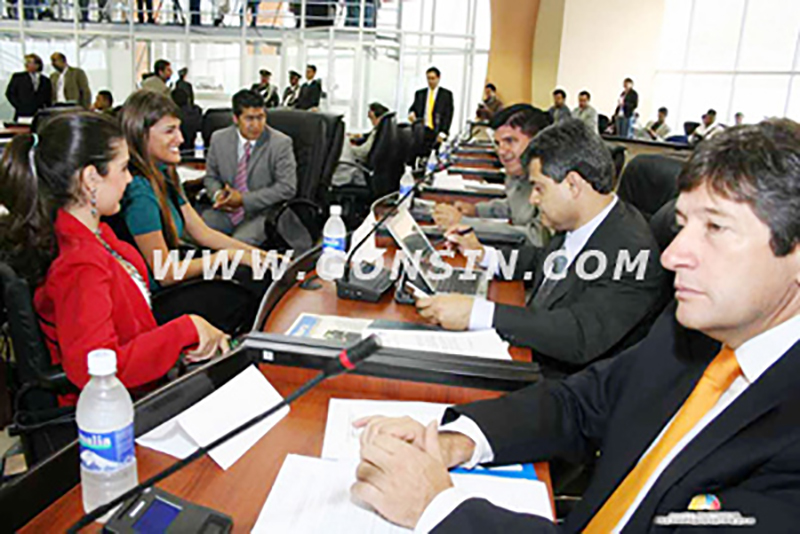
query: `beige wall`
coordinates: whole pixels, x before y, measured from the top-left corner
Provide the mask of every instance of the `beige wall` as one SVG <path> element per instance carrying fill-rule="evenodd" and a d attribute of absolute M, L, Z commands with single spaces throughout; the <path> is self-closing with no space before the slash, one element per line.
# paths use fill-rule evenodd
<path fill-rule="evenodd" d="M 557 83 L 565 6 L 568 0 L 541 0 L 536 25 L 532 58 L 532 80 L 531 103 L 540 108 L 547 109 L 551 103 L 551 94 Z"/>
<path fill-rule="evenodd" d="M 532 51 L 540 0 L 491 0 L 491 22 L 492 32 L 487 74 L 487 79 L 497 86 L 500 98 L 507 104 L 529 101 L 531 93 Z"/>
<path fill-rule="evenodd" d="M 593 104 L 598 112 L 609 115 L 613 112 L 622 87 L 622 80 L 626 77 L 632 78 L 640 98 L 639 112 L 643 120 L 649 120 L 661 104 L 652 101 L 653 88 L 660 44 L 665 0 L 566 0 L 563 16 L 563 25 L 558 66 L 557 85 L 567 91 L 569 107 L 574 108 L 577 104 L 577 93 L 585 88 L 591 93 Z M 536 88 L 537 100 L 539 92 Z"/>

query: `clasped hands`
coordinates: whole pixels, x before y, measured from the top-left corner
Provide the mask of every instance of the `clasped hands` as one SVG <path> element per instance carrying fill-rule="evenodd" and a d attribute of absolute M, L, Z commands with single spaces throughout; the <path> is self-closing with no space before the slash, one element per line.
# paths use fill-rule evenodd
<path fill-rule="evenodd" d="M 350 489 L 355 501 L 365 504 L 390 521 L 407 528 L 415 528 L 424 511 L 437 495 L 453 486 L 448 469 L 467 462 L 473 455 L 475 443 L 465 435 L 453 432 L 439 432 L 437 421 L 432 422 L 426 427 L 409 417 L 393 418 L 376 416 L 358 419 L 353 426 L 363 429 L 360 439 L 361 459 L 356 472 L 357 480 Z"/>
<path fill-rule="evenodd" d="M 241 192 L 227 184 L 225 184 L 224 188 L 216 192 L 214 196 L 214 200 L 213 209 L 229 212 L 233 212 L 239 209 L 243 206 L 243 198 Z"/>
<path fill-rule="evenodd" d="M 447 330 L 459 331 L 468 329 L 475 297 L 453 293 L 447 293 L 416 299 L 415 304 L 421 317 L 430 323 L 440 326 Z M 476 261 L 480 262 L 484 253 L 484 248 L 473 231 L 462 235 L 458 232 L 466 231 L 469 227 L 462 225 L 454 225 L 444 234 L 448 247 L 457 249 L 463 255 L 477 255 Z"/>

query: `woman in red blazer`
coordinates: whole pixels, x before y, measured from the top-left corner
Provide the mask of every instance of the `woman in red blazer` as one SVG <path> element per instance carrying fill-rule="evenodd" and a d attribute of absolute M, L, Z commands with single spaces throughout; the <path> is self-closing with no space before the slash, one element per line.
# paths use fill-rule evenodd
<path fill-rule="evenodd" d="M 34 303 L 54 363 L 62 365 L 70 381 L 81 389 L 88 381 L 87 354 L 93 349 L 108 348 L 117 353 L 117 376 L 129 390 L 145 387 L 165 376 L 185 351 L 189 361 L 203 360 L 228 347 L 227 336 L 198 316 L 184 315 L 159 327 L 151 313 L 146 265 L 136 250 L 118 239 L 107 225 L 100 223 L 100 217 L 117 213 L 126 186 L 130 181 L 127 144 L 116 123 L 100 114 L 83 113 L 60 116 L 50 121 L 37 138 L 36 134 L 17 136 L 5 151 L 0 168 L 0 201 L 10 212 L 0 220 L 0 251 L 16 270 L 37 286 Z M 75 404 L 76 395 L 61 398 L 63 404 Z"/>

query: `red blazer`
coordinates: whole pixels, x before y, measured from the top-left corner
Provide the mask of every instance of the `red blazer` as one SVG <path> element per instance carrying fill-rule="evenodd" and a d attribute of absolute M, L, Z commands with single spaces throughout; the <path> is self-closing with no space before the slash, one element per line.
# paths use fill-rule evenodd
<path fill-rule="evenodd" d="M 81 389 L 88 381 L 87 354 L 92 350 L 105 347 L 117 353 L 117 376 L 128 389 L 136 388 L 164 377 L 176 362 L 183 351 L 198 343 L 198 335 L 189 315 L 158 326 L 144 296 L 129 274 L 87 227 L 67 212 L 59 210 L 55 224 L 59 254 L 48 270 L 45 281 L 35 292 L 34 303 L 54 364 L 62 365 L 70 381 Z M 100 224 L 100 232 L 106 243 L 137 268 L 146 282 L 148 278 L 146 266 L 140 254 L 134 248 L 118 239 L 106 224 Z M 74 394 L 61 399 L 62 404 L 73 404 L 78 400 Z"/>

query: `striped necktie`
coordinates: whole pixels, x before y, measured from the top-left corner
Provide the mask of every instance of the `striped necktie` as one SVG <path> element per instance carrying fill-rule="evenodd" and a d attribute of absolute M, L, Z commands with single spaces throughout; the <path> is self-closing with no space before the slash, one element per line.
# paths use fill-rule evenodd
<path fill-rule="evenodd" d="M 641 458 L 592 519 L 583 532 L 590 534 L 603 534 L 612 532 L 629 509 L 648 480 L 669 453 L 718 401 L 721 396 L 742 372 L 733 350 L 724 346 L 707 368 L 690 395 L 684 403 L 663 435 L 647 454 Z"/>
<path fill-rule="evenodd" d="M 248 192 L 248 186 L 247 182 L 248 168 L 251 152 L 251 144 L 248 140 L 244 146 L 244 153 L 238 163 L 237 171 L 234 182 L 234 188 L 238 190 L 243 195 Z M 234 226 L 238 226 L 244 219 L 245 215 L 244 208 L 240 208 L 230 214 L 230 220 Z"/>

